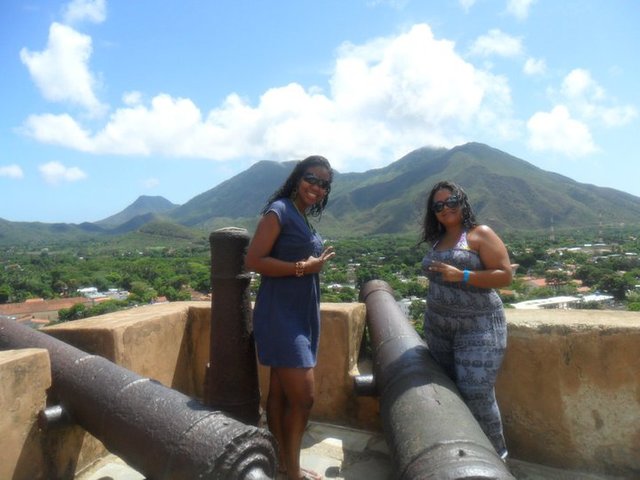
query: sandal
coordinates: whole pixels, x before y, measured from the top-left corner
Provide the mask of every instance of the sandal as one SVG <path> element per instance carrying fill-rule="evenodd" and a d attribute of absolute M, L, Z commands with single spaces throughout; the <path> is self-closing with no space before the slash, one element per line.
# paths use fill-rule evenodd
<path fill-rule="evenodd" d="M 317 473 L 311 470 L 301 468 L 302 476 L 299 480 L 323 480 L 324 477 Z"/>

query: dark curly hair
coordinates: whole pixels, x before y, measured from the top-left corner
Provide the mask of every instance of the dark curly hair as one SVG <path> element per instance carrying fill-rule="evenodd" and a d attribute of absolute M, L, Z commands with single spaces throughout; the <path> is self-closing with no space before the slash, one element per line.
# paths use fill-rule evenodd
<path fill-rule="evenodd" d="M 276 200 L 283 198 L 289 198 L 297 188 L 302 176 L 306 173 L 309 168 L 320 167 L 327 169 L 329 173 L 329 182 L 333 182 L 333 171 L 328 160 L 324 157 L 319 155 L 312 155 L 298 162 L 286 180 L 269 198 L 261 213 L 264 214 L 267 212 L 270 204 Z M 321 202 L 312 205 L 308 212 L 309 216 L 320 216 L 327 204 L 331 187 L 326 188 L 326 193 Z"/>
<path fill-rule="evenodd" d="M 461 202 L 463 227 L 468 230 L 478 225 L 473 211 L 469 203 L 467 195 L 459 185 L 449 181 L 438 181 L 432 188 L 426 201 L 424 218 L 423 219 L 423 227 L 420 244 L 424 242 L 431 244 L 440 238 L 444 234 L 445 230 L 443 226 L 437 219 L 435 212 L 432 207 L 433 203 L 433 199 L 437 191 L 442 189 L 446 189 L 459 198 Z"/>

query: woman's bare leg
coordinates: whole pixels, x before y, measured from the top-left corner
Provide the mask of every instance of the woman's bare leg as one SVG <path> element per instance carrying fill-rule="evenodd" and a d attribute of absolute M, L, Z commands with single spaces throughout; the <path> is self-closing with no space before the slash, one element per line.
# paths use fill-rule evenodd
<path fill-rule="evenodd" d="M 285 445 L 284 426 L 284 418 L 287 406 L 286 398 L 277 374 L 274 368 L 270 368 L 270 380 L 269 391 L 266 404 L 267 422 L 269 430 L 274 436 L 278 445 L 278 469 L 281 473 L 286 471 Z"/>
<path fill-rule="evenodd" d="M 314 400 L 314 373 L 312 368 L 272 368 L 286 400 L 286 407 L 282 418 L 281 431 L 283 438 L 282 446 L 286 468 L 289 479 L 298 480 L 307 477 L 321 479 L 317 473 L 301 469 L 300 464 L 300 451 L 303 436 Z"/>

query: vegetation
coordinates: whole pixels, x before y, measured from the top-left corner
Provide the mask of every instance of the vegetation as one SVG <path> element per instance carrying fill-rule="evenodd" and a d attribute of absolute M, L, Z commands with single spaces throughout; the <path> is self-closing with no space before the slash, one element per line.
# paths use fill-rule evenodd
<path fill-rule="evenodd" d="M 126 301 L 111 301 L 88 307 L 77 305 L 58 313 L 61 321 L 78 319 L 152 301 L 160 295 L 171 301 L 190 299 L 192 291 L 209 293 L 211 268 L 209 247 L 202 238 L 190 238 L 185 242 L 173 235 L 153 244 L 148 236 L 123 237 L 115 241 L 99 243 L 80 242 L 63 247 L 34 249 L 13 247 L 0 250 L 0 303 L 21 302 L 31 298 L 57 298 L 78 296 L 77 289 L 92 286 L 103 292 L 112 289 L 127 290 L 130 294 Z M 576 295 L 578 284 L 614 296 L 620 308 L 640 312 L 640 255 L 640 240 L 629 233 L 612 232 L 602 243 L 588 248 L 588 236 L 577 237 L 575 230 L 570 236 L 548 239 L 509 235 L 505 236 L 511 260 L 519 266 L 511 288 L 499 291 L 505 304 L 560 295 Z M 416 236 L 381 235 L 355 238 L 329 239 L 339 253 L 322 274 L 322 297 L 325 302 L 357 302 L 360 286 L 372 279 L 381 279 L 390 284 L 398 298 L 413 299 L 409 311 L 418 328 L 423 314 L 427 285 L 422 277 L 421 262 L 426 246 L 418 243 Z M 526 279 L 530 276 L 546 279 L 546 287 L 536 287 Z M 598 308 L 598 304 L 586 304 L 581 308 Z M 251 287 L 254 294 L 258 286 L 257 280 Z"/>
<path fill-rule="evenodd" d="M 543 244 L 550 231 L 575 240 L 566 244 L 580 244 L 579 237 L 594 241 L 596 236 L 603 237 L 617 234 L 620 246 L 630 232 L 638 232 L 640 224 L 640 198 L 616 190 L 578 183 L 568 178 L 541 170 L 521 159 L 479 143 L 470 143 L 450 149 L 420 148 L 384 167 L 356 173 L 335 172 L 329 207 L 323 215 L 321 230 L 325 235 L 343 239 L 345 234 L 361 237 L 377 235 L 411 235 L 418 230 L 428 189 L 437 181 L 446 178 L 462 184 L 471 199 L 477 218 L 504 234 Z M 71 244 L 77 241 L 107 243 L 141 237 L 154 241 L 161 237 L 184 243 L 202 241 L 204 234 L 231 224 L 253 230 L 265 201 L 290 172 L 293 164 L 265 161 L 257 163 L 226 181 L 178 206 L 161 197 L 141 197 L 121 212 L 97 222 L 76 224 L 46 224 L 38 222 L 11 222 L 0 219 L 0 246 L 27 245 L 40 248 Z"/>
<path fill-rule="evenodd" d="M 42 298 L 46 299 L 77 296 L 78 288 L 94 287 L 103 292 L 113 288 L 129 291 L 131 302 L 147 303 L 156 296 L 164 296 L 171 300 L 182 300 L 191 298 L 190 289 L 207 292 L 210 286 L 210 251 L 202 245 L 182 250 L 171 247 L 148 247 L 132 250 L 120 249 L 115 241 L 113 246 L 77 245 L 51 251 L 45 248 L 37 251 L 10 249 L 0 250 L 0 303 L 21 302 L 31 298 Z"/>

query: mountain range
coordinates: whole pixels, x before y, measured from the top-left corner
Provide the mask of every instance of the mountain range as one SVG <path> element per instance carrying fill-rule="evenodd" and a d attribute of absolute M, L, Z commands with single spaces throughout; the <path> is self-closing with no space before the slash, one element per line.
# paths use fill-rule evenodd
<path fill-rule="evenodd" d="M 603 226 L 640 225 L 640 198 L 618 190 L 580 183 L 561 175 L 538 168 L 528 162 L 486 145 L 477 143 L 469 143 L 449 149 L 424 147 L 413 151 L 385 167 L 358 173 L 335 172 L 328 206 L 320 220 L 319 228 L 324 236 L 331 236 L 417 233 L 420 228 L 426 197 L 432 185 L 445 178 L 460 184 L 466 191 L 479 221 L 490 225 L 498 231 L 539 231 L 551 229 L 598 228 Z M 296 162 L 277 162 L 264 160 L 256 163 L 246 170 L 181 205 L 174 204 L 162 197 L 142 196 L 124 210 L 98 222 L 77 224 L 48 224 L 36 222 L 10 222 L 0 218 L 0 244 L 31 243 L 37 238 L 42 242 L 70 239 L 98 238 L 140 232 L 189 238 L 191 232 L 210 232 L 221 227 L 234 226 L 253 229 L 266 200 L 285 179 Z"/>

